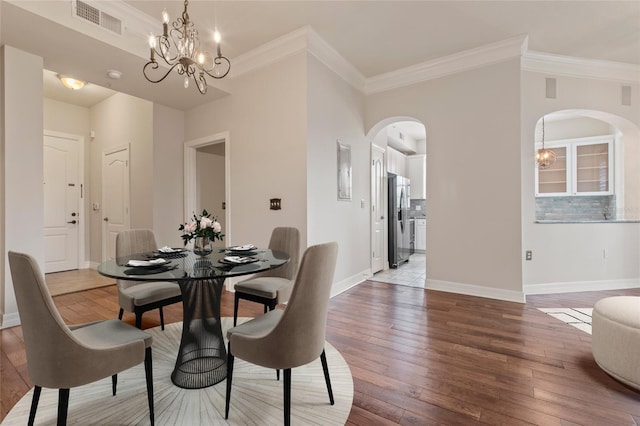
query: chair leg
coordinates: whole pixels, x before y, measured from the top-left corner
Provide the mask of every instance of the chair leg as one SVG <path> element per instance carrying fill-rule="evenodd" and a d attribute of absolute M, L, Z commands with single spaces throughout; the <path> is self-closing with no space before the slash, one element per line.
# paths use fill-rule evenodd
<path fill-rule="evenodd" d="M 145 358 L 144 363 L 147 389 L 149 410 L 150 418 L 150 424 L 153 426 L 155 421 L 154 412 L 154 399 L 153 384 L 152 361 L 152 348 L 148 346 L 145 350 Z"/>
<path fill-rule="evenodd" d="M 237 320 L 239 301 L 239 296 L 237 291 L 235 292 L 234 303 L 234 328 L 237 324 Z"/>
<path fill-rule="evenodd" d="M 37 408 L 42 388 L 41 387 L 36 385 L 34 388 L 31 407 L 28 422 L 28 426 L 33 426 L 35 418 Z"/>
<path fill-rule="evenodd" d="M 123 317 L 124 309 L 122 308 L 120 308 L 118 316 L 119 321 L 120 319 L 121 321 Z"/>
<path fill-rule="evenodd" d="M 117 374 L 113 374 L 115 375 L 112 375 L 112 395 L 114 396 L 116 395 L 117 383 Z"/>
<path fill-rule="evenodd" d="M 142 315 L 142 313 L 138 312 L 136 312 L 135 315 L 136 315 L 135 324 L 136 328 L 141 329 Z"/>
<path fill-rule="evenodd" d="M 278 369 L 276 369 L 276 374 L 278 382 L 280 379 L 280 370 Z"/>
<path fill-rule="evenodd" d="M 160 317 L 161 326 L 161 330 L 165 331 L 164 330 L 165 328 L 164 323 L 163 306 L 159 307 Z"/>
<path fill-rule="evenodd" d="M 325 378 L 326 383 L 330 401 L 330 405 L 334 405 L 334 398 L 331 385 L 328 367 L 325 351 L 324 348 L 321 354 L 321 360 Z"/>
<path fill-rule="evenodd" d="M 64 389 L 59 389 L 58 407 L 58 411 L 57 426 L 65 426 L 67 422 L 67 418 L 69 397 L 69 389 L 68 388 Z"/>
<path fill-rule="evenodd" d="M 264 307 L 263 312 L 266 314 L 268 310 L 268 305 L 266 304 L 264 304 Z"/>
<path fill-rule="evenodd" d="M 284 377 L 284 426 L 290 426 L 290 414 L 291 408 L 290 410 L 291 402 L 291 369 L 283 369 Z"/>
<path fill-rule="evenodd" d="M 234 357 L 231 352 L 230 344 L 229 342 L 227 352 L 227 361 L 226 394 L 225 415 L 225 419 L 228 419 L 230 403 L 230 399 L 232 382 L 233 369 L 234 361 Z"/>

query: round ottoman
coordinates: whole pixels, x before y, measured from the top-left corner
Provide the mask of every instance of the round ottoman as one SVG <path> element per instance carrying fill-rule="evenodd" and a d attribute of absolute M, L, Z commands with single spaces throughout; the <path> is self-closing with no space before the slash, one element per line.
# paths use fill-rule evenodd
<path fill-rule="evenodd" d="M 594 305 L 592 321 L 592 350 L 595 361 L 605 372 L 622 382 L 636 389 L 640 389 L 640 297 L 628 296 L 616 296 L 600 300 Z"/>

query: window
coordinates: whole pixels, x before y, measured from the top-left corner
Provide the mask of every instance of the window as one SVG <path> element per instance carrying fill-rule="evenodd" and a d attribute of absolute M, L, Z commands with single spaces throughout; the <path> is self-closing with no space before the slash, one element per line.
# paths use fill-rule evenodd
<path fill-rule="evenodd" d="M 544 169 L 536 168 L 536 196 L 570 196 L 593 195 L 608 195 L 613 194 L 613 136 L 604 136 L 600 137 L 593 137 L 547 143 L 546 147 L 552 149 L 556 154 L 556 162 L 548 168 Z"/>

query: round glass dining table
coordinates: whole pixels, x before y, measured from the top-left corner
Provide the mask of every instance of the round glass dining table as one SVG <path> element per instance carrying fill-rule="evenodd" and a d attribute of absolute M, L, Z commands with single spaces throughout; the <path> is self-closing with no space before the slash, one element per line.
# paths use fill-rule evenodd
<path fill-rule="evenodd" d="M 171 376 L 172 381 L 178 388 L 197 389 L 211 386 L 225 379 L 227 374 L 226 363 L 227 356 L 222 331 L 220 317 L 220 304 L 223 285 L 226 278 L 252 274 L 280 267 L 289 261 L 289 256 L 284 253 L 261 248 L 257 248 L 249 252 L 231 253 L 224 249 L 215 249 L 210 255 L 200 256 L 190 251 L 182 251 L 171 253 L 140 253 L 129 256 L 106 261 L 99 265 L 98 272 L 105 276 L 120 280 L 139 281 L 168 281 L 177 282 L 181 289 L 183 304 L 183 324 L 181 340 L 174 369 Z"/>

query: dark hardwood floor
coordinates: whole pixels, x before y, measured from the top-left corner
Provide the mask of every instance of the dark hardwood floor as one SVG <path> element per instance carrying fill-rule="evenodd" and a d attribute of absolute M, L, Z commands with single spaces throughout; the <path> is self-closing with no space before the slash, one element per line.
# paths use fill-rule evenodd
<path fill-rule="evenodd" d="M 615 381 L 598 368 L 591 355 L 591 336 L 536 309 L 540 307 L 591 307 L 600 298 L 619 294 L 640 295 L 640 290 L 577 293 L 529 297 L 526 305 L 368 281 L 330 300 L 327 338 L 342 354 L 352 371 L 354 383 L 354 399 L 347 425 L 472 425 L 476 424 L 507 425 L 635 425 L 640 419 L 640 393 Z M 13 405 L 32 387 L 28 377 L 24 347 L 20 326 L 0 331 L 1 355 L 0 419 L 4 418 Z M 55 302 L 67 323 L 77 323 L 116 316 L 118 308 L 115 286 L 54 297 Z M 165 309 L 165 322 L 182 321 L 181 306 L 172 305 Z M 241 316 L 259 315 L 262 307 L 248 302 L 241 302 Z M 222 303 L 222 316 L 232 316 L 233 296 L 225 291 Z M 159 325 L 158 311 L 144 314 L 143 329 Z M 125 314 L 125 320 L 133 324 L 133 314 Z"/>

